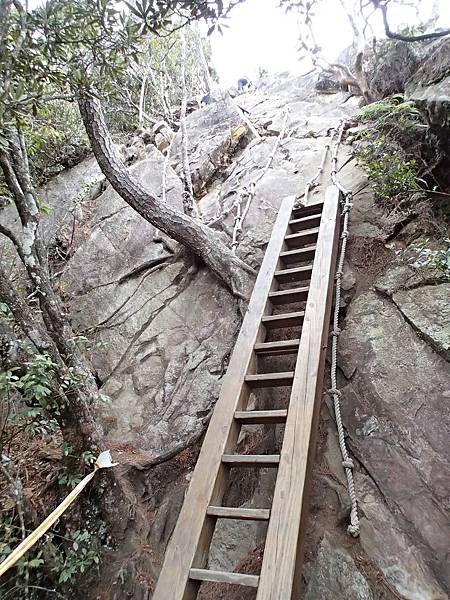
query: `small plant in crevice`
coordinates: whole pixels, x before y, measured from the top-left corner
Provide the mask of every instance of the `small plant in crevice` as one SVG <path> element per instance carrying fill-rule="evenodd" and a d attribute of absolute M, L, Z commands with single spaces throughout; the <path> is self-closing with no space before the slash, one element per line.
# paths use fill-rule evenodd
<path fill-rule="evenodd" d="M 413 101 L 404 101 L 402 95 L 397 94 L 384 99 L 367 105 L 363 107 L 357 112 L 355 116 L 358 121 L 369 124 L 372 128 L 383 129 L 391 129 L 399 133 L 417 128 L 422 129 L 426 127 L 422 121 L 423 119 L 422 114 Z"/>
<path fill-rule="evenodd" d="M 444 239 L 445 248 L 434 249 L 430 248 L 430 239 L 423 239 L 425 240 L 420 240 L 411 245 L 408 250 L 410 255 L 409 262 L 413 267 L 420 268 L 429 268 L 434 269 L 445 278 L 450 280 L 450 239 Z"/>
<path fill-rule="evenodd" d="M 424 238 L 415 241 L 405 248 L 397 248 L 394 242 L 386 246 L 397 254 L 397 257 L 415 269 L 425 269 L 434 271 L 436 279 L 450 280 L 450 239 L 446 239 L 439 241 L 428 238 Z"/>

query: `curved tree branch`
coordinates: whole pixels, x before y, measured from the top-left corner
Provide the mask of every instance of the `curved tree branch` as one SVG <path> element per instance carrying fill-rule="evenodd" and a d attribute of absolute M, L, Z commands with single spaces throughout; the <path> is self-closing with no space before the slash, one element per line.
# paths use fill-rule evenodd
<path fill-rule="evenodd" d="M 23 249 L 18 239 L 12 231 L 0 223 L 0 233 L 6 237 L 12 242 L 15 247 L 18 254 L 23 264 L 25 265 L 25 256 L 23 252 Z"/>
<path fill-rule="evenodd" d="M 91 95 L 84 93 L 79 100 L 80 111 L 93 151 L 101 169 L 115 191 L 146 220 L 170 237 L 187 247 L 205 263 L 227 286 L 238 297 L 249 297 L 252 285 L 251 268 L 235 256 L 218 235 L 206 226 L 172 207 L 147 191 L 129 172 L 115 150 L 107 128 L 99 101 Z"/>
<path fill-rule="evenodd" d="M 399 33 L 392 32 L 389 25 L 387 14 L 387 5 L 385 4 L 378 3 L 378 7 L 380 8 L 382 14 L 383 22 L 385 33 L 388 38 L 406 42 L 415 42 L 438 38 L 443 37 L 450 34 L 450 29 L 439 31 L 427 33 L 415 36 L 404 35 Z"/>

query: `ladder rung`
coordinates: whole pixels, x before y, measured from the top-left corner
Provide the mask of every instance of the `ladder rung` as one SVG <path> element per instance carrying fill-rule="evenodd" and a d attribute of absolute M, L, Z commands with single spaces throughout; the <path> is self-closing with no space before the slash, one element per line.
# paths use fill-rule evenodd
<path fill-rule="evenodd" d="M 245 382 L 247 383 L 252 387 L 258 388 L 261 387 L 273 387 L 280 386 L 291 385 L 294 376 L 294 372 L 282 372 L 268 373 L 248 375 L 245 378 Z"/>
<path fill-rule="evenodd" d="M 319 230 L 319 228 L 313 228 L 285 236 L 285 242 L 288 247 L 291 248 L 299 247 L 306 244 L 311 244 L 316 242 Z"/>
<path fill-rule="evenodd" d="M 307 266 L 285 269 L 275 272 L 275 277 L 279 283 L 287 283 L 302 280 L 306 280 L 310 279 L 312 271 L 312 265 L 307 265 Z"/>
<path fill-rule="evenodd" d="M 287 416 L 287 410 L 282 409 L 280 410 L 267 410 L 259 411 L 255 410 L 243 411 L 235 411 L 235 419 L 244 424 L 250 424 L 285 423 Z"/>
<path fill-rule="evenodd" d="M 189 575 L 190 579 L 210 582 L 225 583 L 257 588 L 259 583 L 259 576 L 239 573 L 214 571 L 205 569 L 198 569 L 190 568 Z"/>
<path fill-rule="evenodd" d="M 320 224 L 321 214 L 316 215 L 311 215 L 291 220 L 289 223 L 290 229 L 291 227 L 292 232 L 297 232 L 313 227 L 318 227 Z"/>
<path fill-rule="evenodd" d="M 292 354 L 298 352 L 299 343 L 299 339 L 294 339 L 290 340 L 284 340 L 280 341 L 259 343 L 255 344 L 254 349 L 257 354 L 277 355 Z"/>
<path fill-rule="evenodd" d="M 274 305 L 290 304 L 291 303 L 304 301 L 307 299 L 309 288 L 309 286 L 305 286 L 303 287 L 277 291 L 269 293 L 269 298 L 270 302 Z"/>
<path fill-rule="evenodd" d="M 315 255 L 316 249 L 315 245 L 307 248 L 303 248 L 286 251 L 280 254 L 280 258 L 284 264 L 289 264 L 306 261 L 313 260 Z"/>
<path fill-rule="evenodd" d="M 321 214 L 323 209 L 323 202 L 321 201 L 307 206 L 295 208 L 293 209 L 292 214 L 293 218 L 298 218 L 315 214 Z"/>
<path fill-rule="evenodd" d="M 224 454 L 222 457 L 222 462 L 229 465 L 233 466 L 248 467 L 277 467 L 279 463 L 280 455 L 242 455 Z"/>
<path fill-rule="evenodd" d="M 262 320 L 263 325 L 268 329 L 282 328 L 289 327 L 294 327 L 300 325 L 304 316 L 304 311 L 297 311 L 299 312 L 294 312 L 275 315 L 271 315 L 263 317 Z"/>
<path fill-rule="evenodd" d="M 261 509 L 243 508 L 239 507 L 237 508 L 217 506 L 209 506 L 206 513 L 210 516 L 214 516 L 218 518 L 224 518 L 238 520 L 268 521 L 270 517 L 270 509 Z"/>

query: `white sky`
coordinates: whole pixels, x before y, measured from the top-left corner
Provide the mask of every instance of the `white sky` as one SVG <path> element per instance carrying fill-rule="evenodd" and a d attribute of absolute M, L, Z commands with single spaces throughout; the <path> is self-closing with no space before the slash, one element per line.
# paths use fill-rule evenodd
<path fill-rule="evenodd" d="M 219 75 L 221 85 L 227 87 L 237 84 L 237 79 L 245 75 L 255 80 L 260 66 L 271 72 L 289 71 L 294 74 L 304 72 L 310 68 L 305 61 L 299 62 L 298 44 L 299 30 L 296 13 L 292 11 L 287 14 L 279 6 L 279 0 L 246 0 L 243 4 L 236 6 L 227 22 L 229 29 L 223 29 L 223 36 L 216 32 L 211 35 L 213 63 Z M 346 17 L 336 0 L 323 0 L 322 7 L 317 16 L 316 34 L 318 43 L 322 46 L 325 56 L 330 60 L 335 60 L 340 52 L 351 44 L 352 38 L 350 26 Z M 392 8 L 388 14 L 392 30 L 404 24 L 418 23 L 414 11 L 404 9 L 397 11 Z M 441 11 L 439 25 L 443 27 L 450 24 L 450 0 L 440 0 Z M 427 18 L 435 0 L 419 0 L 421 13 Z M 382 27 L 380 22 L 373 24 L 377 36 L 382 37 Z"/>

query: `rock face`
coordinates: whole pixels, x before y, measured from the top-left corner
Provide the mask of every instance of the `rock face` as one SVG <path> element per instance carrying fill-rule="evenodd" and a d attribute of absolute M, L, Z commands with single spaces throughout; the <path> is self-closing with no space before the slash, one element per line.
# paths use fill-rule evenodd
<path fill-rule="evenodd" d="M 355 541 L 345 534 L 349 504 L 333 420 L 324 401 L 319 446 L 313 480 L 311 517 L 307 531 L 303 596 L 308 599 L 405 600 L 444 600 L 449 580 L 445 561 L 449 535 L 446 516 L 449 467 L 447 446 L 450 424 L 446 406 L 450 398 L 448 284 L 431 285 L 384 246 L 392 230 L 367 189 L 365 179 L 344 147 L 340 154 L 340 181 L 355 192 L 344 281 L 346 315 L 340 340 L 339 385 L 343 391 L 342 410 L 350 447 L 356 464 L 355 479 L 361 514 L 361 540 Z M 113 449 L 127 459 L 136 484 L 129 519 L 118 524 L 123 534 L 115 551 L 105 563 L 105 598 L 147 600 L 150 595 L 194 465 L 200 438 L 215 403 L 240 322 L 236 301 L 215 277 L 128 207 L 109 187 L 96 201 L 94 215 L 79 226 L 87 229 L 60 282 L 77 332 L 93 340 L 92 362 L 110 404 L 95 407 Z M 238 256 L 258 268 L 280 204 L 285 195 L 301 195 L 306 181 L 315 174 L 327 144 L 327 131 L 353 112 L 356 105 L 342 93 L 318 95 L 312 78 L 280 77 L 262 82 L 256 91 L 236 98 L 262 137 L 251 135 L 239 109 L 229 100 L 220 100 L 187 116 L 190 162 L 202 218 L 230 240 L 240 191 L 247 190 L 268 164 L 288 106 L 287 133 L 264 176 L 259 180 L 239 239 Z M 211 567 L 232 569 L 258 550 L 264 535 L 260 527 L 222 523 L 217 530 L 209 558 Z M 252 475 L 232 483 L 229 494 L 238 506 L 270 506 L 269 479 Z M 151 193 L 161 195 L 163 155 L 154 146 L 147 146 L 145 158 L 131 167 L 132 172 Z M 178 135 L 173 145 L 167 180 L 167 202 L 179 209 L 182 205 Z M 63 208 L 68 189 L 78 188 L 81 169 L 58 176 L 47 190 L 55 195 L 54 206 Z M 323 195 L 330 167 L 328 159 L 322 183 L 310 194 L 313 201 Z M 98 166 L 85 162 L 88 180 L 97 181 Z M 279 444 L 279 435 L 265 438 L 265 452 Z M 241 599 L 240 590 L 216 598 Z M 97 598 L 100 590 L 90 590 L 89 598 Z M 89 204 L 80 207 L 88 215 Z"/>
<path fill-rule="evenodd" d="M 420 64 L 420 56 L 418 51 L 417 44 L 413 44 L 401 41 L 396 41 L 388 46 L 387 50 L 378 60 L 376 64 L 373 68 L 373 73 L 370 84 L 377 97 L 384 98 L 392 94 L 404 92 L 406 83 L 416 72 Z"/>
<path fill-rule="evenodd" d="M 327 533 L 322 540 L 305 596 L 305 600 L 335 600 L 339 599 L 358 600 L 373 600 L 373 595 L 367 582 L 359 571 L 350 555 L 342 548 L 332 543 L 330 537 Z"/>
<path fill-rule="evenodd" d="M 96 340 L 104 349 L 95 353 L 93 364 L 103 385 L 101 390 L 112 399 L 112 404 L 101 408 L 102 417 L 111 440 L 121 446 L 139 449 L 142 464 L 162 454 L 180 450 L 201 433 L 217 394 L 225 358 L 231 349 L 238 325 L 236 306 L 230 295 L 212 275 L 203 269 L 197 270 L 182 256 L 178 257 L 162 242 L 155 229 L 122 201 L 111 188 L 102 195 L 90 238 L 79 249 L 70 262 L 64 277 L 64 290 L 72 297 L 71 312 L 73 321 L 78 330 L 94 327 Z M 163 157 L 155 148 L 147 158 L 133 167 L 134 174 L 151 193 L 160 195 Z M 167 178 L 168 202 L 180 208 L 181 182 L 171 171 Z"/>
<path fill-rule="evenodd" d="M 450 361 L 450 307 L 449 303 L 450 293 L 450 284 L 443 283 L 439 285 L 425 286 L 408 290 L 403 290 L 393 295 L 393 300 L 409 323 L 434 349 Z"/>
<path fill-rule="evenodd" d="M 416 102 L 424 111 L 427 115 L 433 132 L 437 135 L 444 149 L 448 153 L 450 149 L 449 137 L 450 131 L 450 78 L 449 74 L 450 64 L 450 39 L 447 38 L 431 46 L 429 53 L 416 72 L 410 79 L 406 86 L 406 96 Z"/>
<path fill-rule="evenodd" d="M 237 146 L 249 140 L 253 135 L 246 125 L 242 113 L 228 96 L 222 99 L 194 112 L 189 115 L 188 148 L 189 161 L 194 192 L 197 194 L 205 188 L 211 181 L 216 173 L 228 164 Z M 178 132 L 175 137 L 171 154 L 171 160 L 179 175 L 181 173 L 182 164 L 181 157 L 181 132 Z"/>
<path fill-rule="evenodd" d="M 340 341 L 340 364 L 348 383 L 344 388 L 343 410 L 352 446 L 358 459 L 377 484 L 390 509 L 394 510 L 401 528 L 421 550 L 422 555 L 437 579 L 446 582 L 448 574 L 446 567 L 447 544 L 450 531 L 445 513 L 447 491 L 446 486 L 450 471 L 445 449 L 450 431 L 450 420 L 445 406 L 450 382 L 448 364 L 421 341 L 390 300 L 380 298 L 375 292 L 367 292 L 352 301 Z"/>

